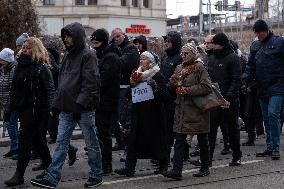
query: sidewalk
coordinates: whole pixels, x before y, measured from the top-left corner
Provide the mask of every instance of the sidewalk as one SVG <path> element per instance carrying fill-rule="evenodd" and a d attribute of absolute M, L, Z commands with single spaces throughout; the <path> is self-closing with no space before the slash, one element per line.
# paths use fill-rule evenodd
<path fill-rule="evenodd" d="M 6 130 L 4 138 L 3 135 L 3 123 L 4 122 L 0 121 L 0 147 L 6 147 L 10 145 L 10 140 L 7 130 Z M 72 138 L 70 139 L 74 140 L 83 138 L 82 132 L 80 128 L 78 127 L 77 126 L 73 132 Z M 49 137 L 49 135 L 47 135 L 47 140 Z"/>

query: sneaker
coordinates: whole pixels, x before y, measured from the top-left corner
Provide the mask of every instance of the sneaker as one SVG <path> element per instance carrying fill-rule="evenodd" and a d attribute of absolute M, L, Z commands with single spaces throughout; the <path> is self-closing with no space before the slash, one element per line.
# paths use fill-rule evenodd
<path fill-rule="evenodd" d="M 235 159 L 234 157 L 231 162 L 230 161 L 229 166 L 232 166 L 230 167 L 235 166 L 240 166 L 241 164 L 241 158 Z"/>
<path fill-rule="evenodd" d="M 42 188 L 55 189 L 56 187 L 56 185 L 43 178 L 39 178 L 41 179 L 31 179 L 31 183 L 34 187 L 35 186 Z"/>
<path fill-rule="evenodd" d="M 225 155 L 233 153 L 232 152 L 229 148 L 225 148 L 221 151 L 221 155 Z"/>
<path fill-rule="evenodd" d="M 198 173 L 193 174 L 193 177 L 204 177 L 209 175 L 210 173 L 208 166 L 207 168 L 201 168 Z"/>
<path fill-rule="evenodd" d="M 280 152 L 278 151 L 272 151 L 272 152 L 271 156 L 272 160 L 279 160 L 280 158 Z"/>
<path fill-rule="evenodd" d="M 163 176 L 167 178 L 171 178 L 175 180 L 182 180 L 182 174 L 177 172 L 173 170 L 169 170 L 171 171 L 166 171 L 162 173 Z"/>
<path fill-rule="evenodd" d="M 130 169 L 125 167 L 123 168 L 114 170 L 115 173 L 119 175 L 123 175 L 129 177 L 133 177 L 135 172 L 134 170 L 130 170 Z"/>
<path fill-rule="evenodd" d="M 85 188 L 89 188 L 96 187 L 102 184 L 103 183 L 102 179 L 91 178 L 90 177 L 84 185 Z"/>
<path fill-rule="evenodd" d="M 2 158 L 12 158 L 13 156 L 18 154 L 18 150 L 11 150 L 2 156 L 4 157 Z"/>
<path fill-rule="evenodd" d="M 267 157 L 272 155 L 272 151 L 266 150 L 263 152 L 256 153 L 256 157 Z"/>

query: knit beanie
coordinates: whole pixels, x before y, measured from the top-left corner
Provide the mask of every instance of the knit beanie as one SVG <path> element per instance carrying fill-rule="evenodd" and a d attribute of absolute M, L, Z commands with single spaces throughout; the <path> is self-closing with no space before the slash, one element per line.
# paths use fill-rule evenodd
<path fill-rule="evenodd" d="M 24 33 L 20 35 L 16 40 L 16 46 L 22 46 L 23 44 L 29 37 L 27 33 Z"/>
<path fill-rule="evenodd" d="M 13 62 L 14 60 L 14 51 L 8 48 L 4 48 L 0 53 L 0 59 L 5 61 L 8 62 Z"/>
<path fill-rule="evenodd" d="M 195 55 L 198 53 L 197 48 L 194 43 L 195 42 L 190 42 L 192 43 L 187 43 L 181 48 L 185 48 L 188 49 Z"/>
<path fill-rule="evenodd" d="M 228 46 L 229 42 L 228 37 L 227 38 L 226 34 L 223 33 L 219 33 L 217 34 L 212 38 L 212 42 L 213 44 L 217 44 L 222 46 L 224 47 Z"/>
<path fill-rule="evenodd" d="M 257 20 L 254 24 L 253 29 L 254 32 L 268 32 L 269 29 L 267 23 L 263 20 L 259 19 L 261 20 Z"/>
<path fill-rule="evenodd" d="M 91 40 L 95 40 L 103 43 L 104 44 L 108 44 L 109 38 L 109 33 L 106 31 L 108 30 L 106 30 L 102 28 L 103 29 L 98 29 L 94 31 L 90 38 Z"/>

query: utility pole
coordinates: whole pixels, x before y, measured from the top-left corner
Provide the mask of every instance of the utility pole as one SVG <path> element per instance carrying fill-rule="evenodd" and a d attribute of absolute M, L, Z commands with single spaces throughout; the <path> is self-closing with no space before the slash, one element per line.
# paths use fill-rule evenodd
<path fill-rule="evenodd" d="M 209 1 L 209 20 L 208 18 L 209 24 L 209 33 L 211 36 L 212 31 L 211 30 L 212 26 L 211 15 L 211 0 L 207 0 Z M 283 0 L 283 2 L 284 2 L 284 1 Z"/>
<path fill-rule="evenodd" d="M 202 0 L 200 0 L 199 3 L 200 3 L 199 6 L 199 41 L 201 41 L 201 35 L 203 31 L 203 15 L 202 8 L 203 4 Z"/>

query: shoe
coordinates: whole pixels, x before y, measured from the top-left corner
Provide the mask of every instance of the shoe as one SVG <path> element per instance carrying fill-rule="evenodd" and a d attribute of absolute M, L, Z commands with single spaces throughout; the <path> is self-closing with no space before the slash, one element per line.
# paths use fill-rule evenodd
<path fill-rule="evenodd" d="M 196 150 L 188 154 L 192 157 L 195 157 L 200 156 L 200 149 L 194 149 Z"/>
<path fill-rule="evenodd" d="M 13 177 L 10 179 L 5 181 L 4 184 L 10 187 L 16 186 L 24 184 L 24 179 L 21 175 L 20 177 L 16 172 Z"/>
<path fill-rule="evenodd" d="M 221 155 L 225 155 L 233 153 L 232 152 L 229 148 L 225 148 L 221 151 Z"/>
<path fill-rule="evenodd" d="M 55 144 L 56 143 L 56 139 L 51 139 L 51 137 L 48 141 L 48 144 Z"/>
<path fill-rule="evenodd" d="M 272 152 L 271 156 L 272 160 L 279 160 L 280 159 L 280 155 L 279 151 L 272 151 Z"/>
<path fill-rule="evenodd" d="M 42 173 L 36 176 L 36 179 L 40 179 L 44 178 L 45 174 L 45 171 L 42 172 Z"/>
<path fill-rule="evenodd" d="M 102 179 L 91 178 L 90 177 L 84 185 L 85 188 L 89 188 L 96 187 L 102 184 L 103 183 Z"/>
<path fill-rule="evenodd" d="M 12 158 L 13 156 L 18 154 L 18 150 L 11 150 L 2 156 L 4 157 L 2 158 Z"/>
<path fill-rule="evenodd" d="M 11 159 L 14 160 L 18 160 L 18 154 L 16 154 L 12 156 Z"/>
<path fill-rule="evenodd" d="M 42 188 L 55 189 L 56 187 L 56 185 L 43 178 L 39 178 L 41 179 L 31 179 L 31 183 L 34 187 L 35 186 Z"/>
<path fill-rule="evenodd" d="M 193 177 L 204 177 L 209 175 L 210 173 L 209 168 L 201 168 L 198 173 L 193 174 Z"/>
<path fill-rule="evenodd" d="M 32 171 L 37 171 L 44 170 L 49 166 L 44 165 L 46 164 L 40 163 L 39 165 L 32 168 Z"/>
<path fill-rule="evenodd" d="M 133 177 L 135 172 L 134 170 L 130 170 L 130 169 L 125 167 L 123 168 L 114 170 L 115 173 L 119 175 L 123 175 L 129 177 Z"/>
<path fill-rule="evenodd" d="M 195 166 L 200 167 L 201 167 L 201 160 L 189 160 L 189 163 Z"/>
<path fill-rule="evenodd" d="M 230 161 L 229 166 L 240 166 L 241 164 L 241 158 L 235 159 L 234 157 L 231 162 Z"/>
<path fill-rule="evenodd" d="M 263 152 L 256 153 L 256 157 L 267 157 L 272 155 L 272 151 L 266 150 Z"/>
<path fill-rule="evenodd" d="M 73 150 L 68 154 L 69 156 L 68 165 L 71 166 L 74 164 L 77 159 L 76 152 L 77 154 L 78 148 L 75 147 L 74 150 Z"/>
<path fill-rule="evenodd" d="M 116 143 L 115 146 L 112 147 L 112 151 L 115 151 L 124 150 L 124 146 L 121 145 Z"/>
<path fill-rule="evenodd" d="M 182 174 L 177 172 L 173 170 L 169 170 L 171 171 L 166 171 L 162 173 L 163 176 L 167 178 L 171 178 L 175 180 L 182 180 Z"/>
<path fill-rule="evenodd" d="M 242 146 L 255 146 L 254 141 L 252 141 L 248 140 L 247 142 L 243 143 L 242 142 Z"/>

